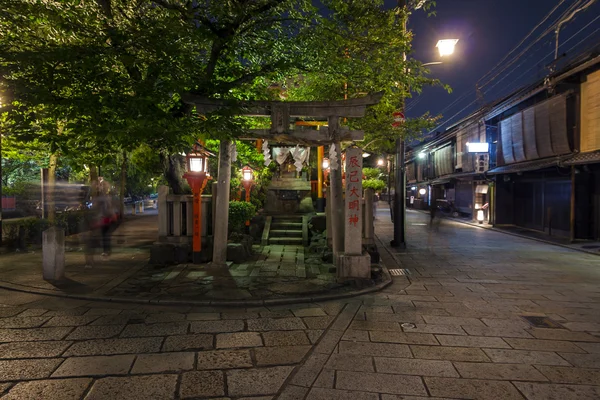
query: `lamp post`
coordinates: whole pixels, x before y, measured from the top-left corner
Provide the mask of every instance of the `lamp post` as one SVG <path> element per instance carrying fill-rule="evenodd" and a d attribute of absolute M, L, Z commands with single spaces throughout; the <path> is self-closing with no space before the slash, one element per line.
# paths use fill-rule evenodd
<path fill-rule="evenodd" d="M 193 253 L 192 260 L 195 265 L 200 263 L 202 224 L 202 218 L 201 195 L 206 186 L 209 177 L 207 173 L 207 165 L 208 157 L 213 155 L 205 149 L 200 144 L 196 143 L 191 151 L 187 153 L 186 157 L 187 165 L 187 171 L 183 176 L 187 181 L 192 190 L 193 196 Z"/>
<path fill-rule="evenodd" d="M 405 143 L 403 137 L 396 138 L 395 149 L 396 150 L 395 159 L 396 168 L 395 175 L 395 195 L 392 214 L 394 227 L 393 238 L 390 243 L 391 246 L 402 249 L 406 248 L 405 236 L 406 193 L 405 185 L 406 181 L 405 168 Z M 440 52 L 441 57 L 452 54 L 455 46 L 458 41 L 457 39 L 450 39 L 448 40 L 440 40 L 436 46 Z M 393 126 L 397 126 L 404 122 L 404 111 L 405 103 L 403 99 L 399 105 L 399 109 L 395 114 L 394 118 L 399 117 Z M 398 7 L 403 8 L 407 8 L 407 0 L 398 0 Z M 417 9 L 423 6 L 424 2 L 419 0 L 413 8 Z M 402 53 L 402 60 L 406 62 L 406 54 Z M 406 32 L 406 18 L 402 28 Z"/>
<path fill-rule="evenodd" d="M 323 158 L 322 165 L 323 175 L 323 179 L 326 184 L 327 180 L 327 179 L 330 172 L 330 162 L 328 158 Z"/>
<path fill-rule="evenodd" d="M 254 182 L 253 177 L 254 179 L 253 170 L 250 166 L 246 164 L 242 169 L 242 184 L 244 188 L 245 192 L 245 201 L 250 203 L 250 195 L 252 186 Z M 250 225 L 250 221 L 248 219 L 245 223 L 247 227 Z"/>

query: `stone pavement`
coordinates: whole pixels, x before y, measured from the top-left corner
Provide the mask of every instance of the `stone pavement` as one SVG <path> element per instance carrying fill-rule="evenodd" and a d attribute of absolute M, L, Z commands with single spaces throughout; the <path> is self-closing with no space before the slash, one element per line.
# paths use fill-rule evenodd
<path fill-rule="evenodd" d="M 395 277 L 395 283 L 382 291 L 348 300 L 287 306 L 240 308 L 136 305 L 64 299 L 0 290 L 0 394 L 3 399 L 174 399 L 202 398 L 219 399 L 367 399 L 389 400 L 434 398 L 441 399 L 600 399 L 600 259 L 595 256 L 444 220 L 438 231 L 430 231 L 426 214 L 408 213 L 408 249 L 402 253 L 386 247 L 382 257 L 408 271 L 409 287 L 405 277 Z M 392 233 L 388 212 L 379 209 L 375 230 L 380 243 L 388 243 Z M 553 327 L 535 327 L 522 316 L 547 317 L 536 320 Z"/>
<path fill-rule="evenodd" d="M 84 268 L 84 235 L 67 238 L 67 246 L 65 271 L 67 279 L 63 282 L 48 282 L 43 280 L 41 272 L 42 258 L 41 249 L 33 249 L 26 253 L 0 254 L 0 287 L 39 293 L 90 299 L 123 300 L 158 303 L 175 302 L 192 302 L 198 305 L 219 303 L 245 302 L 257 305 L 266 299 L 273 303 L 300 297 L 330 298 L 334 296 L 347 296 L 358 290 L 354 286 L 336 283 L 334 266 L 323 261 L 321 253 L 308 253 L 309 248 L 293 245 L 254 246 L 256 252 L 252 258 L 241 264 L 228 263 L 228 268 L 212 268 L 208 265 L 181 264 L 164 266 L 148 264 L 150 249 L 157 236 L 157 216 L 155 212 L 129 217 L 112 235 L 113 251 L 109 259 L 96 255 L 96 263 L 92 269 Z M 370 289 L 375 289 L 377 284 L 386 284 L 385 279 L 372 284 Z"/>

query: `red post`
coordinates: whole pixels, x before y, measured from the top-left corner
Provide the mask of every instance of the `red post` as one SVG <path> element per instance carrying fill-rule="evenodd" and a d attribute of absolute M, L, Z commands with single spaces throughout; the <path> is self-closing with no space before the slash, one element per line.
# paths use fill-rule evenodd
<path fill-rule="evenodd" d="M 202 221 L 202 217 L 201 196 L 203 191 L 206 186 L 208 180 L 205 172 L 193 172 L 191 173 L 187 173 L 183 176 L 188 182 L 192 190 L 193 196 L 193 239 L 192 243 L 193 247 L 193 264 L 200 264 Z"/>

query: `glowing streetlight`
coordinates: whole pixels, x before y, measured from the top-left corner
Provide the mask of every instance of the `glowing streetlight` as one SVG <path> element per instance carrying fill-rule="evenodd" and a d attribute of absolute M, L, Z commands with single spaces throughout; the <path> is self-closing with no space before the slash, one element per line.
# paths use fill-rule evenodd
<path fill-rule="evenodd" d="M 379 158 L 377 161 L 377 166 L 379 166 L 379 167 L 383 166 L 385 162 L 383 158 Z"/>
<path fill-rule="evenodd" d="M 455 47 L 459 39 L 442 39 L 444 40 L 439 40 L 436 45 L 439 51 L 441 57 L 442 57 L 453 54 L 455 49 Z"/>
<path fill-rule="evenodd" d="M 418 155 L 419 159 L 425 159 L 426 157 L 426 153 L 422 152 L 421 151 Z"/>

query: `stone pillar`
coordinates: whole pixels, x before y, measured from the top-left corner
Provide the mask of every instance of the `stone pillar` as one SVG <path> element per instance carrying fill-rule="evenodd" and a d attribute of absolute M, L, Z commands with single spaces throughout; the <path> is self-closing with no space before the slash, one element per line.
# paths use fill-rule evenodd
<path fill-rule="evenodd" d="M 139 202 L 138 205 L 139 206 L 138 211 L 140 213 L 144 213 L 144 200 L 143 200 Z"/>
<path fill-rule="evenodd" d="M 228 218 L 231 171 L 231 142 L 227 140 L 221 140 L 219 148 L 219 163 L 217 185 L 216 213 L 219 217 L 215 219 L 214 233 L 213 264 L 217 266 L 226 266 L 228 230 Z"/>
<path fill-rule="evenodd" d="M 344 211 L 341 168 L 341 160 L 340 141 L 334 142 L 336 150 L 337 160 L 336 162 L 337 166 L 334 170 L 333 160 L 330 160 L 331 165 L 330 180 L 331 183 L 330 192 L 331 197 L 327 199 L 327 203 L 330 203 L 331 219 L 332 220 L 331 227 L 332 246 L 334 255 L 341 254 L 344 250 Z"/>
<path fill-rule="evenodd" d="M 65 279 L 64 263 L 65 265 L 65 239 L 64 230 L 56 227 L 52 227 L 42 233 L 43 271 L 43 277 L 45 280 L 58 281 Z"/>
<path fill-rule="evenodd" d="M 337 274 L 338 280 L 343 281 L 349 279 L 367 279 L 371 277 L 370 266 L 370 257 L 368 253 L 363 254 L 362 237 L 363 230 L 362 175 L 362 149 L 355 147 L 351 147 L 346 150 L 346 191 L 344 207 L 345 215 L 343 222 L 345 231 L 344 238 L 344 254 L 337 256 Z"/>
<path fill-rule="evenodd" d="M 216 203 L 217 197 L 218 183 L 213 181 L 212 185 L 212 189 L 211 193 L 212 197 L 211 203 L 212 211 L 212 218 L 211 233 L 214 237 L 216 218 Z"/>
<path fill-rule="evenodd" d="M 374 244 L 374 190 L 370 188 L 364 191 L 364 240 L 365 244 Z"/>
<path fill-rule="evenodd" d="M 162 185 L 158 187 L 158 233 L 159 239 L 168 236 L 168 223 L 167 196 L 169 192 L 168 186 Z"/>
<path fill-rule="evenodd" d="M 136 203 L 134 203 L 136 202 L 132 203 L 132 215 L 136 215 Z"/>

